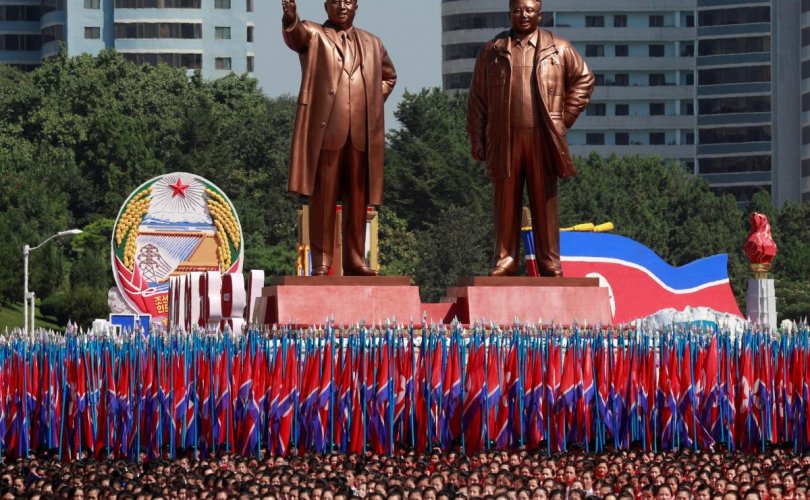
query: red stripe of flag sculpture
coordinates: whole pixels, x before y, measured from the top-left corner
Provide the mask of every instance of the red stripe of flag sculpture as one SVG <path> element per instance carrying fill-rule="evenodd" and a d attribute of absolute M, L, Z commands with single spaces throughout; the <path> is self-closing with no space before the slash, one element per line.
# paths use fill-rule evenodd
<path fill-rule="evenodd" d="M 0 342 L 0 456 L 25 457 L 34 450 L 51 449 L 65 462 L 85 457 L 150 460 L 192 449 L 204 456 L 220 449 L 249 456 L 285 456 L 292 451 L 394 454 L 399 449 L 459 449 L 469 454 L 484 450 L 524 448 L 552 453 L 579 447 L 591 452 L 635 446 L 654 451 L 720 445 L 743 452 L 756 452 L 771 444 L 788 445 L 798 452 L 810 450 L 810 423 L 807 418 L 810 387 L 810 330 L 806 325 L 778 337 L 755 331 L 740 333 L 675 327 L 663 333 L 640 330 L 519 325 L 508 328 L 423 326 L 329 327 L 305 330 L 284 327 L 244 334 L 223 333 L 94 335 L 69 332 L 66 337 L 41 331 L 29 337 L 13 332 Z"/>

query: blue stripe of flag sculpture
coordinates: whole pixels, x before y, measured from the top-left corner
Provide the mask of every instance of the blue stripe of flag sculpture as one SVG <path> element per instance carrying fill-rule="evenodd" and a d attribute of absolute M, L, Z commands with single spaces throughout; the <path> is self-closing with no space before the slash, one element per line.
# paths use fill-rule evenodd
<path fill-rule="evenodd" d="M 0 453 L 3 458 L 24 457 L 35 450 L 52 449 L 64 461 L 86 457 L 148 460 L 192 450 L 204 457 L 218 449 L 250 456 L 285 456 L 292 452 L 393 453 L 401 449 L 460 449 L 469 455 L 486 449 L 523 448 L 551 453 L 578 447 L 591 452 L 634 446 L 653 451 L 721 445 L 749 453 L 773 444 L 789 445 L 798 452 L 810 449 L 810 332 L 806 325 L 796 332 L 777 337 L 753 331 L 735 335 L 721 331 L 676 328 L 662 333 L 635 329 L 572 328 L 524 326 L 507 328 L 423 326 L 333 327 L 306 330 L 285 328 L 241 334 L 200 332 L 146 336 L 139 332 L 114 335 L 36 333 L 30 336 L 12 333 L 0 341 Z"/>

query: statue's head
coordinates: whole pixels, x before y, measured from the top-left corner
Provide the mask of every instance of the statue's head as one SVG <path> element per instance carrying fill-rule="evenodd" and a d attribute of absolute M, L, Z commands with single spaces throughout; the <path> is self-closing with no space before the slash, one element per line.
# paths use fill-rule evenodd
<path fill-rule="evenodd" d="M 542 19 L 542 0 L 510 0 L 509 4 L 512 27 L 515 32 L 520 35 L 529 34 L 536 31 Z"/>
<path fill-rule="evenodd" d="M 353 26 L 353 22 L 355 17 L 358 6 L 358 0 L 325 0 L 324 5 L 330 23 L 342 29 L 347 29 Z"/>

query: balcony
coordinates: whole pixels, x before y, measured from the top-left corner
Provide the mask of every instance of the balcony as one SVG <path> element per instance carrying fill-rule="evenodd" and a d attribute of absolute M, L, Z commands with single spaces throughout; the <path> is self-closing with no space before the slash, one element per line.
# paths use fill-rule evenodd
<path fill-rule="evenodd" d="M 576 156 L 588 156 L 592 151 L 602 156 L 610 156 L 611 154 L 622 155 L 640 155 L 645 156 L 654 155 L 666 158 L 680 159 L 689 158 L 694 158 L 695 154 L 695 145 L 629 145 L 625 146 L 607 145 L 572 145 L 570 148 L 572 154 Z"/>
<path fill-rule="evenodd" d="M 665 115 L 661 116 L 639 115 L 615 116 L 593 116 L 581 115 L 576 123 L 576 130 L 583 130 L 607 131 L 616 130 L 651 130 L 694 129 L 696 125 L 696 117 L 688 115 Z"/>
<path fill-rule="evenodd" d="M 686 99 L 693 99 L 695 95 L 695 86 L 678 86 L 674 85 L 656 86 L 609 86 L 605 85 L 596 87 L 592 98 L 597 101 L 610 100 L 637 101 L 638 100 L 663 100 Z"/>

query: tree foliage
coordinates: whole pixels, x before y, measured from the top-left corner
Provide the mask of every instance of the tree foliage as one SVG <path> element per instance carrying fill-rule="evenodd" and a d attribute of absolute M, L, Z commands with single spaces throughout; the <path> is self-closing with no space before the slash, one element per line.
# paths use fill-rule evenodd
<path fill-rule="evenodd" d="M 288 273 L 294 270 L 294 249 L 297 200 L 286 193 L 286 161 L 296 105 L 291 97 L 268 100 L 251 77 L 232 75 L 216 81 L 205 81 L 198 75 L 188 79 L 184 71 L 161 65 L 135 65 L 114 52 L 103 52 L 97 56 L 56 57 L 29 74 L 0 65 L 0 174 L 0 228 L 7 237 L 0 241 L 0 254 L 6 263 L 0 270 L 0 302 L 19 302 L 22 295 L 22 247 L 25 242 L 33 246 L 47 236 L 70 227 L 80 227 L 86 232 L 68 244 L 51 244 L 31 254 L 31 288 L 40 297 L 49 297 L 42 307 L 61 320 L 70 319 L 86 324 L 91 318 L 107 316 L 106 295 L 111 283 L 109 245 L 113 221 L 126 197 L 139 185 L 155 176 L 175 171 L 188 171 L 210 179 L 234 200 L 249 247 L 245 266 L 267 269 L 276 273 Z"/>

